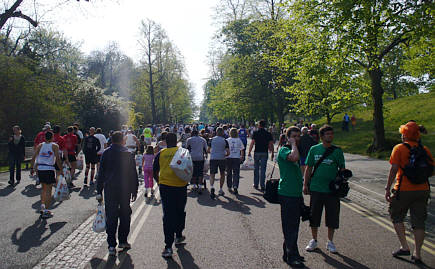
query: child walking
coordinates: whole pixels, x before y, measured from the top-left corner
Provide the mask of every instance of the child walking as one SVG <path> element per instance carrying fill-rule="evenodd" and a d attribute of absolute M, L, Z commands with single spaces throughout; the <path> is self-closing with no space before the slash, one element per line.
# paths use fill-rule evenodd
<path fill-rule="evenodd" d="M 142 162 L 143 171 L 144 175 L 145 195 L 144 193 L 145 199 L 145 201 L 148 202 L 153 199 L 154 199 L 154 193 L 153 184 L 154 186 L 153 177 L 153 166 L 154 154 L 154 150 L 153 146 L 149 145 L 149 147 L 148 145 L 146 151 L 143 155 Z M 149 198 L 148 196 L 149 191 L 151 194 Z"/>

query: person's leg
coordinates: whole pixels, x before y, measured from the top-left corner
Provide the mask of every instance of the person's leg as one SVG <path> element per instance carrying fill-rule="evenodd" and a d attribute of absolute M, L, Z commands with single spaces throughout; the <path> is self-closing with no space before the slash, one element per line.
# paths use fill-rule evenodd
<path fill-rule="evenodd" d="M 394 227 L 399 240 L 401 245 L 401 249 L 404 250 L 408 250 L 410 249 L 406 239 L 405 231 L 405 227 L 403 222 L 399 223 L 394 223 Z"/>
<path fill-rule="evenodd" d="M 85 185 L 87 182 L 87 180 L 90 168 L 90 162 L 87 161 L 87 157 L 86 159 L 86 165 L 84 177 Z M 73 171 L 73 168 L 71 168 L 71 171 Z"/>
<path fill-rule="evenodd" d="M 9 157 L 9 165 L 10 179 L 8 183 L 12 185 L 14 184 L 14 174 L 15 170 L 14 168 L 15 164 L 14 157 L 10 156 L 12 157 Z"/>
<path fill-rule="evenodd" d="M 21 180 L 21 160 L 20 158 L 16 158 L 15 160 L 16 170 L 16 180 L 18 184 Z"/>
<path fill-rule="evenodd" d="M 330 194 L 326 194 L 325 197 L 325 220 L 326 225 L 328 228 L 328 239 L 333 242 L 333 238 L 335 230 L 339 228 L 340 203 L 340 202 L 339 198 L 335 196 Z"/>
<path fill-rule="evenodd" d="M 261 157 L 260 170 L 260 185 L 261 189 L 265 190 L 265 183 L 266 171 L 267 167 L 268 153 L 266 152 L 267 153 L 262 153 Z"/>
<path fill-rule="evenodd" d="M 220 173 L 220 188 L 222 191 L 222 188 L 225 182 L 225 174 L 226 164 L 225 160 L 222 160 L 220 163 L 219 167 Z"/>
<path fill-rule="evenodd" d="M 176 200 L 174 200 L 174 194 L 171 187 L 160 185 L 160 191 L 163 213 L 163 228 L 165 240 L 165 248 L 171 248 L 174 241 L 175 226 L 176 220 Z"/>
<path fill-rule="evenodd" d="M 105 199 L 106 197 L 105 204 L 106 223 L 106 227 L 107 239 L 108 247 L 116 247 L 117 244 L 116 239 L 116 233 L 118 226 L 119 209 L 119 205 L 118 201 L 114 200 L 107 199 L 107 192 L 105 192 Z"/>
<path fill-rule="evenodd" d="M 323 209 L 324 204 L 322 198 L 322 194 L 320 193 L 315 192 L 311 192 L 310 202 L 311 212 L 310 225 L 311 229 L 312 239 L 317 240 L 318 236 L 318 227 L 320 226 Z"/>
<path fill-rule="evenodd" d="M 284 237 L 285 247 L 286 245 L 284 256 L 287 256 L 287 262 L 293 262 L 299 258 L 299 252 L 297 244 L 299 228 L 300 220 L 301 198 L 292 197 L 280 196 L 281 210 L 281 214 L 282 226 Z"/>
<path fill-rule="evenodd" d="M 119 216 L 119 220 L 120 222 L 118 232 L 118 240 L 120 244 L 123 243 L 127 243 L 127 239 L 130 231 L 131 215 L 132 211 L 130 205 L 130 197 L 123 197 L 121 201 L 120 200 Z"/>
<path fill-rule="evenodd" d="M 42 183 L 42 187 L 43 203 L 46 209 L 48 209 L 49 208 L 51 204 L 52 188 L 52 184 L 48 184 Z M 41 202 L 42 204 L 42 201 Z"/>
<path fill-rule="evenodd" d="M 233 164 L 233 187 L 238 189 L 239 185 L 240 173 L 240 160 L 238 159 L 234 159 Z"/>
<path fill-rule="evenodd" d="M 71 163 L 70 161 L 71 167 L 71 179 L 74 179 L 75 177 L 76 161 L 72 161 Z"/>
<path fill-rule="evenodd" d="M 413 229 L 415 244 L 415 249 L 413 254 L 414 258 L 421 260 L 421 249 L 424 241 L 425 235 L 425 224 L 427 217 L 427 206 L 430 195 L 429 191 L 416 191 L 412 192 L 412 196 L 414 202 L 411 204 L 410 209 L 411 221 L 411 225 Z"/>
<path fill-rule="evenodd" d="M 425 230 L 423 229 L 415 229 L 413 230 L 415 242 L 415 250 L 413 256 L 418 259 L 421 259 L 421 249 L 424 241 L 425 235 Z"/>
<path fill-rule="evenodd" d="M 254 187 L 257 188 L 258 188 L 259 182 L 259 178 L 260 160 L 260 155 L 256 153 L 254 153 Z"/>
<path fill-rule="evenodd" d="M 395 231 L 400 243 L 402 250 L 409 251 L 409 246 L 406 239 L 405 230 L 405 226 L 403 222 L 408 211 L 407 196 L 407 192 L 401 192 L 400 196 L 400 200 L 393 196 L 392 200 L 389 205 L 389 211 L 391 220 L 392 220 Z"/>
<path fill-rule="evenodd" d="M 91 163 L 91 168 L 90 181 L 93 182 L 95 173 L 95 163 Z"/>
<path fill-rule="evenodd" d="M 231 189 L 233 184 L 232 171 L 232 160 L 231 158 L 227 158 L 226 160 L 227 180 L 227 185 L 228 189 Z"/>
<path fill-rule="evenodd" d="M 182 233 L 185 228 L 185 223 L 186 215 L 185 208 L 187 201 L 187 188 L 185 187 L 180 187 L 182 188 L 177 188 L 175 195 L 176 199 L 176 222 L 175 233 L 177 238 L 178 238 L 182 237 Z"/>

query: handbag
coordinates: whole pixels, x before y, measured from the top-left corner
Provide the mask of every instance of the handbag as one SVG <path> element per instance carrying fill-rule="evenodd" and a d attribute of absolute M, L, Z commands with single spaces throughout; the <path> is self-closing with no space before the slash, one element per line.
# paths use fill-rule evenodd
<path fill-rule="evenodd" d="M 279 183 L 279 179 L 273 179 L 273 175 L 275 168 L 276 164 L 276 160 L 274 163 L 274 164 L 270 177 L 266 182 L 265 191 L 263 195 L 263 198 L 270 203 L 275 204 L 279 204 L 278 189 Z"/>
<path fill-rule="evenodd" d="M 100 202 L 97 208 L 97 213 L 93 223 L 93 231 L 97 233 L 100 233 L 105 231 L 106 230 L 106 226 L 105 209 L 103 204 L 101 203 Z"/>

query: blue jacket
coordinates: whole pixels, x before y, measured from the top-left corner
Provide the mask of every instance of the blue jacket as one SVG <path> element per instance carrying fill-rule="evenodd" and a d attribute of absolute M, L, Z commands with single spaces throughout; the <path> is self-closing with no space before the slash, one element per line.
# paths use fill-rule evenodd
<path fill-rule="evenodd" d="M 104 188 L 105 194 L 105 199 L 108 200 L 116 199 L 116 197 L 131 197 L 132 194 L 137 194 L 139 184 L 135 161 L 133 155 L 128 152 L 127 148 L 117 144 L 113 144 L 102 154 L 99 174 L 97 180 L 97 190 L 98 194 L 101 194 Z"/>

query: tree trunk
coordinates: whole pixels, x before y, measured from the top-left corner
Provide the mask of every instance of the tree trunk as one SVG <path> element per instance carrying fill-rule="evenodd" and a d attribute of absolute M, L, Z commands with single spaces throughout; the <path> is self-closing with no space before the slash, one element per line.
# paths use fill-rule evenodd
<path fill-rule="evenodd" d="M 151 102 L 152 118 L 152 123 L 155 124 L 156 124 L 156 113 L 154 95 L 154 89 L 152 72 L 152 68 L 151 51 L 151 41 L 149 41 L 148 44 L 148 57 L 149 75 L 149 82 L 150 98 Z"/>
<path fill-rule="evenodd" d="M 383 94 L 383 89 L 381 84 L 382 74 L 381 70 L 378 68 L 374 68 L 369 71 L 369 75 L 371 82 L 372 94 L 372 98 L 374 106 L 373 118 L 374 122 L 374 134 L 373 151 L 380 151 L 384 149 L 385 145 L 385 132 L 384 128 L 383 107 L 383 102 L 382 98 Z"/>
<path fill-rule="evenodd" d="M 327 114 L 326 112 L 327 124 L 330 125 L 331 124 L 332 118 L 329 112 Z"/>

